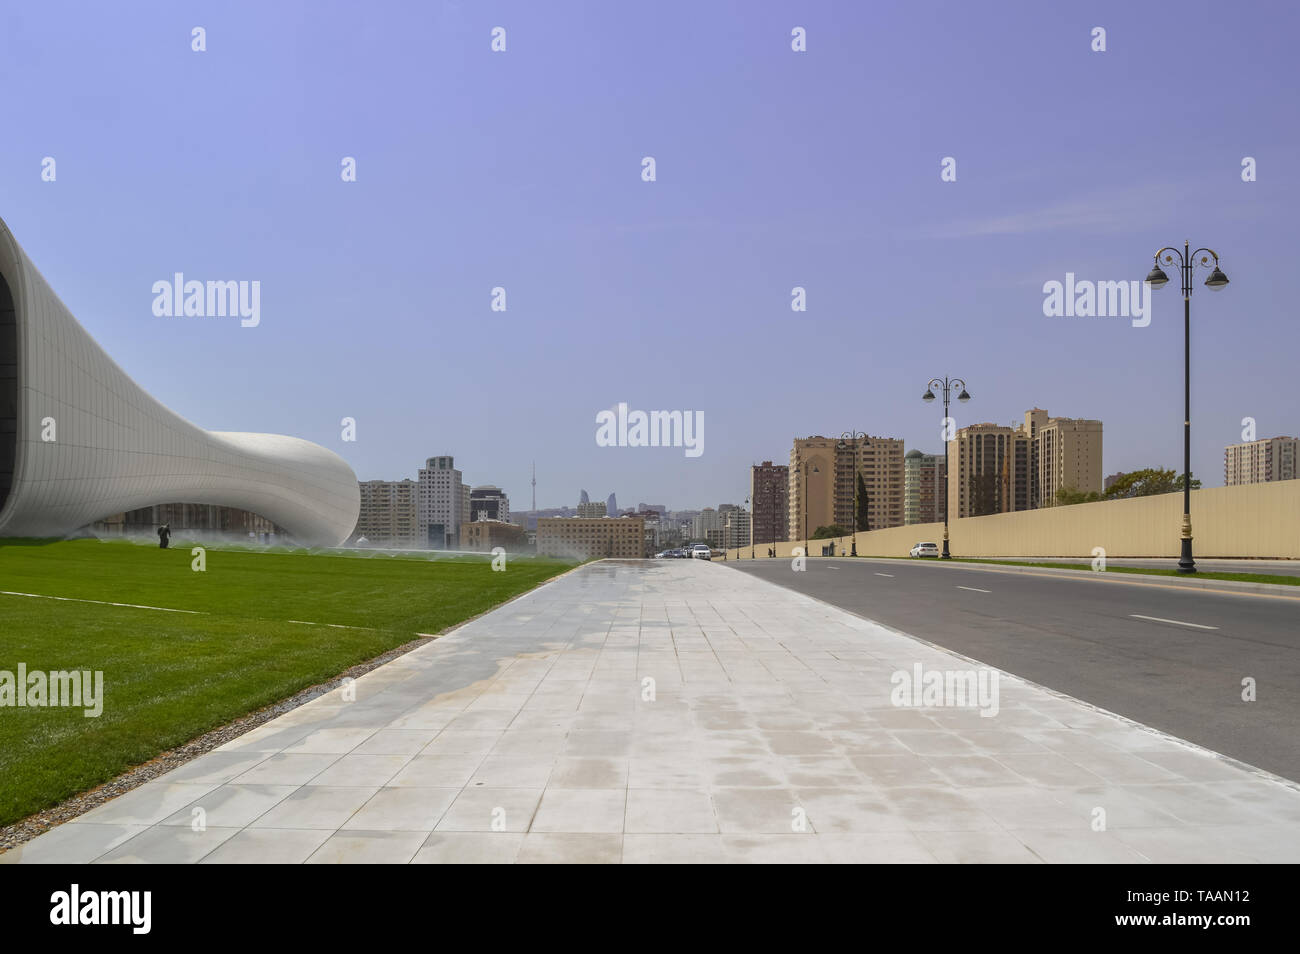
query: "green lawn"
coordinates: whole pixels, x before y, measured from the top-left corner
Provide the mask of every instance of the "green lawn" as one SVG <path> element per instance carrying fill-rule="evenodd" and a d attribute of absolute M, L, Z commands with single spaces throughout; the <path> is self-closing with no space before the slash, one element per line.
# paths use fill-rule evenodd
<path fill-rule="evenodd" d="M 197 611 L 189 614 L 0 594 L 0 670 L 96 670 L 104 672 L 104 708 L 100 718 L 86 718 L 81 708 L 0 708 L 0 825 L 7 824 L 103 782 L 205 732 L 324 680 L 422 634 L 435 634 L 527 590 L 574 565 L 554 560 L 513 558 L 505 572 L 492 572 L 488 557 L 437 559 L 208 548 L 205 573 L 192 571 L 190 545 L 178 540 L 170 550 L 124 542 L 86 540 L 55 542 L 0 540 L 0 590 Z"/>

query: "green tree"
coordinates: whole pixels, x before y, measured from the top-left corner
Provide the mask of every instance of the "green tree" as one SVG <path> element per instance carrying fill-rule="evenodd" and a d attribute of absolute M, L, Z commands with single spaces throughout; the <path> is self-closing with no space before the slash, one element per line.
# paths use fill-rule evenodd
<path fill-rule="evenodd" d="M 848 532 L 843 528 L 838 525 L 833 524 L 831 525 L 818 527 L 813 534 L 812 539 L 824 539 L 847 536 Z"/>
<path fill-rule="evenodd" d="M 860 472 L 856 476 L 857 488 L 857 501 L 856 530 L 861 531 L 870 531 L 869 498 L 864 480 Z"/>
<path fill-rule="evenodd" d="M 1148 468 L 1123 474 L 1104 493 L 1104 499 L 1118 499 L 1181 492 L 1184 485 L 1183 476 L 1172 469 Z M 1192 476 L 1191 489 L 1200 489 L 1202 485 L 1200 480 Z"/>
<path fill-rule="evenodd" d="M 1099 501 L 1103 499 L 1101 494 L 1095 491 L 1083 492 L 1071 487 L 1063 487 L 1058 489 L 1055 498 L 1055 505 L 1069 505 Z"/>

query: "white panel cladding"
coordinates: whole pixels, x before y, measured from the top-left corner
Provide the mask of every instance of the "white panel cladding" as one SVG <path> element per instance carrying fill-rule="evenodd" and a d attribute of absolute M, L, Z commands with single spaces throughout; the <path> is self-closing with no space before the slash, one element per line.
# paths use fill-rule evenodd
<path fill-rule="evenodd" d="M 300 542 L 311 545 L 339 545 L 352 533 L 360 507 L 356 474 L 339 455 L 314 443 L 283 435 L 206 431 L 180 417 L 147 394 L 103 351 L 57 297 L 0 220 L 0 272 L 13 295 L 18 337 L 18 434 L 13 486 L 0 514 L 0 536 L 59 536 L 117 513 L 162 503 L 214 504 L 251 511 L 282 526 Z M 56 421 L 56 441 L 42 440 L 42 419 L 49 417 Z"/>

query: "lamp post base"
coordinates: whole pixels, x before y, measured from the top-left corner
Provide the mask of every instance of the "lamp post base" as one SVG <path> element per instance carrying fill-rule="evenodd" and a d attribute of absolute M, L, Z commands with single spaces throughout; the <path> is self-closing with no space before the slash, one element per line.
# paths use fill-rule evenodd
<path fill-rule="evenodd" d="M 1189 536 L 1181 539 L 1181 551 L 1180 558 L 1178 563 L 1177 572 L 1181 574 L 1193 574 L 1197 572 L 1196 566 L 1193 558 L 1192 547 L 1192 540 Z"/>
<path fill-rule="evenodd" d="M 947 560 L 952 558 L 950 553 L 948 537 L 945 535 L 943 542 L 942 553 L 940 559 Z"/>

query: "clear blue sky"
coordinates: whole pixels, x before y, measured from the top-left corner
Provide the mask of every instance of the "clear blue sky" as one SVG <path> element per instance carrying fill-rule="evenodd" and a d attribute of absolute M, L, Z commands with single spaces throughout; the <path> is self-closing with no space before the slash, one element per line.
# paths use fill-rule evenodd
<path fill-rule="evenodd" d="M 6 91 L 0 169 L 0 213 L 56 291 L 111 355 L 151 393 L 203 427 L 301 435 L 342 453 L 362 479 L 412 476 L 425 457 L 453 453 L 471 483 L 498 483 L 526 508 L 530 461 L 537 459 L 539 506 L 574 504 L 579 490 L 684 508 L 744 499 L 751 461 L 787 461 L 792 437 L 859 429 L 938 452 L 939 412 L 918 400 L 931 375 L 963 375 L 974 397 L 957 423 L 1017 421 L 1028 407 L 1105 421 L 1105 472 L 1181 463 L 1182 307 L 1176 286 L 1159 292 L 1149 328 L 1120 319 L 1046 319 L 1042 311 L 1044 281 L 1142 279 L 1158 246 L 1189 240 L 1218 249 L 1231 286 L 1193 294 L 1193 468 L 1210 486 L 1222 483 L 1222 449 L 1255 416 L 1261 437 L 1300 432 L 1299 334 L 1294 296 L 1300 164 L 1295 4 L 658 2 L 461 3 L 58 3 L 7 5 L 0 17 L 0 83 Z M 179 270 L 191 278 L 261 281 L 262 323 L 153 317 L 151 284 Z M 705 453 L 596 446 L 595 413 L 622 400 L 634 408 L 704 411 Z M 340 441 L 341 417 L 358 419 L 358 442 Z M 358 182 L 340 181 L 341 157 L 357 158 Z M 807 53 L 790 51 L 791 27 L 807 28 Z M 808 312 L 790 311 L 792 286 L 807 288 Z M 506 287 L 508 312 L 489 310 L 491 288 Z M 1241 182 L 1242 157 L 1258 159 L 1258 182 Z M 958 181 L 940 182 L 942 157 L 957 158 Z M 207 29 L 207 52 L 191 52 L 191 27 Z M 1092 27 L 1107 29 L 1107 52 L 1090 51 Z M 492 27 L 506 28 L 507 52 L 490 51 Z M 640 180 L 645 155 L 656 157 L 658 181 Z M 56 158 L 57 181 L 40 181 L 44 156 Z"/>

